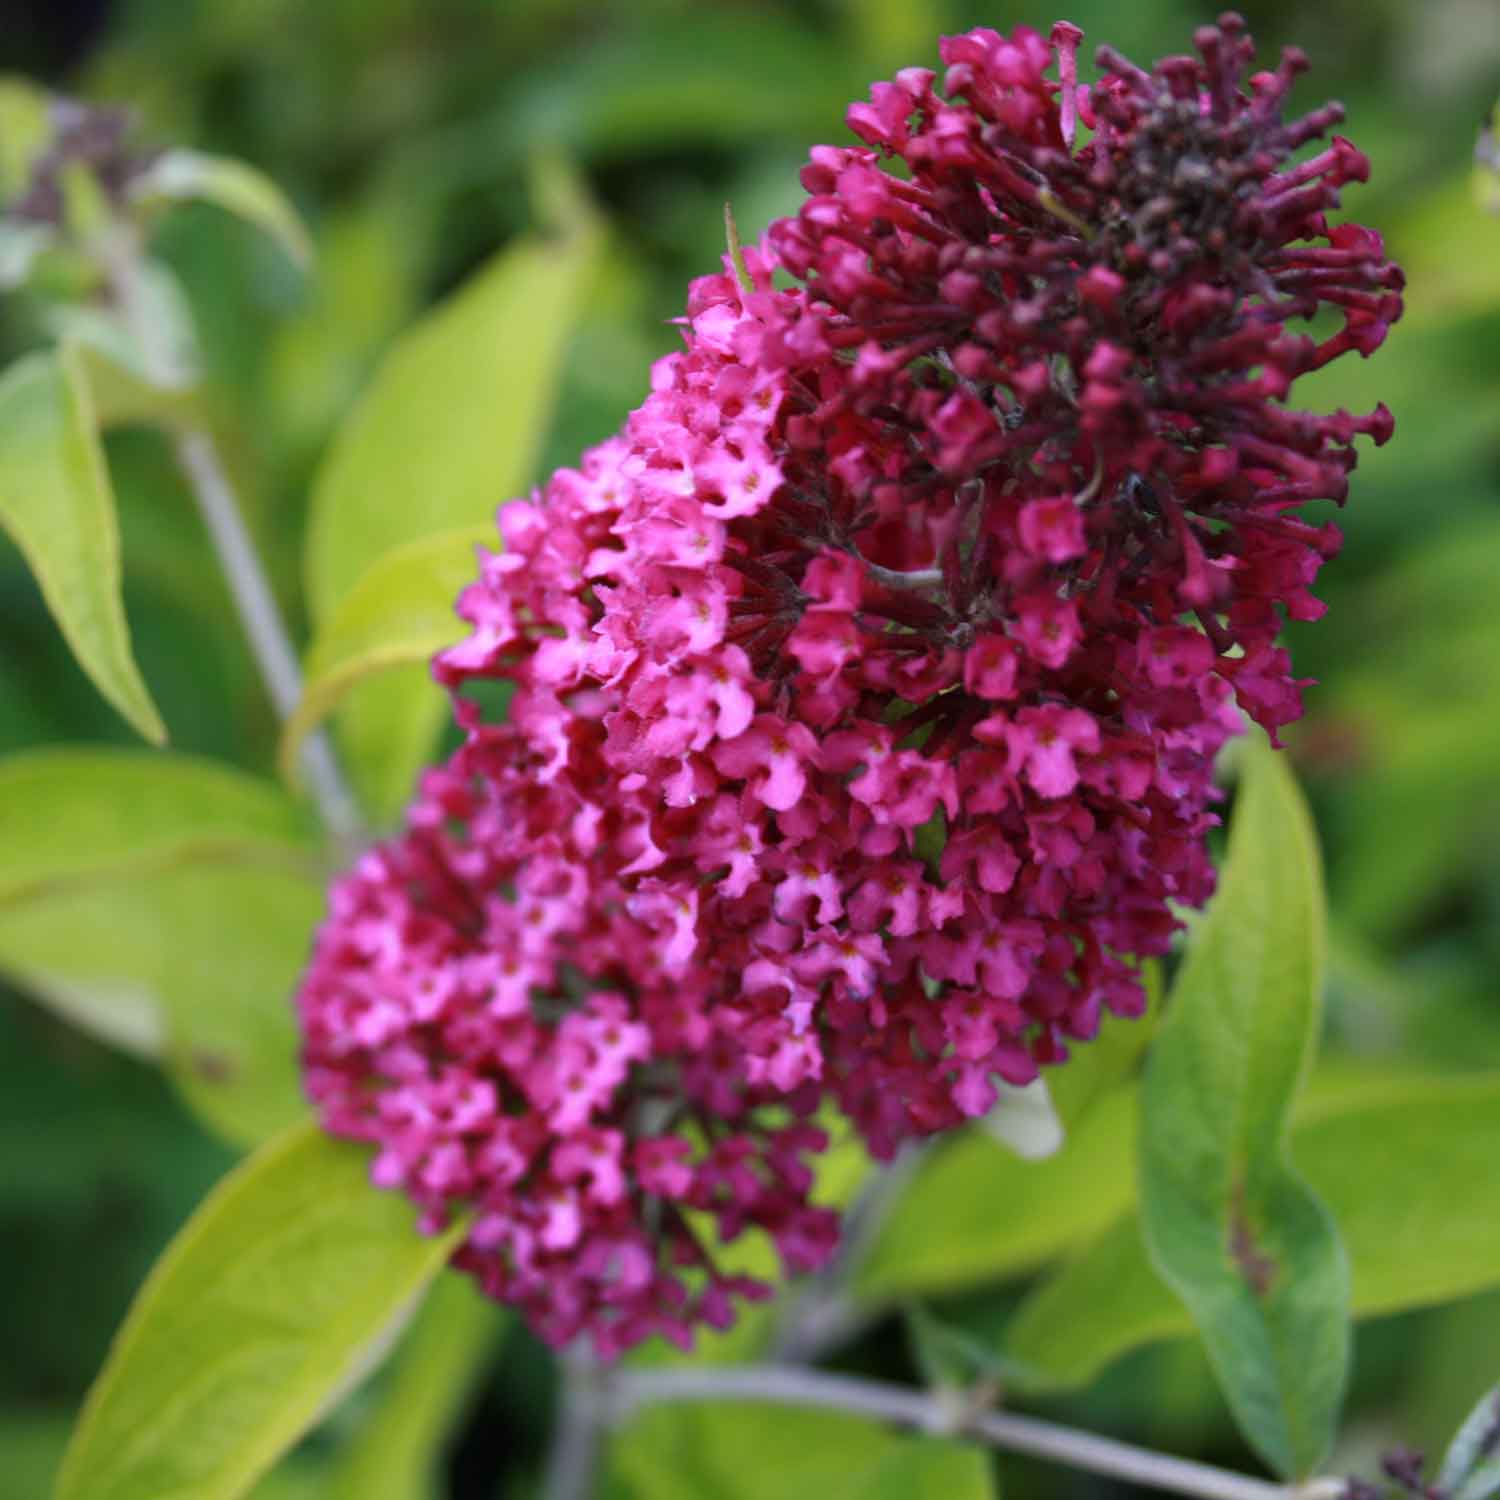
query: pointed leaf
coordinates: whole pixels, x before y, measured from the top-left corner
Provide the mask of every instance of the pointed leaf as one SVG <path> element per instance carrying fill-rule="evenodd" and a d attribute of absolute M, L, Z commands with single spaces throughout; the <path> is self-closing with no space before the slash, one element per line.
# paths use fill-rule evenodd
<path fill-rule="evenodd" d="M 63 888 L 197 862 L 246 862 L 306 871 L 317 868 L 319 836 L 308 814 L 273 783 L 203 758 L 128 749 L 55 748 L 0 758 L 0 906 Z"/>
<path fill-rule="evenodd" d="M 364 1500 L 378 1494 L 382 1500 L 438 1500 L 445 1491 L 438 1480 L 442 1448 L 464 1418 L 464 1406 L 507 1321 L 502 1308 L 479 1293 L 470 1278 L 453 1275 L 440 1277 L 397 1349 L 386 1385 L 373 1409 L 364 1416 L 359 1432 L 335 1468 L 323 1493 L 330 1500 Z"/>
<path fill-rule="evenodd" d="M 315 480 L 305 559 L 307 590 L 315 618 L 324 622 L 373 564 L 393 549 L 432 534 L 491 522 L 497 506 L 526 491 L 552 420 L 561 366 L 600 254 L 600 228 L 563 175 L 543 176 L 540 196 L 554 205 L 556 233 L 527 236 L 509 246 L 395 344 L 331 446 Z M 354 778 L 382 822 L 407 799 L 415 773 L 428 758 L 445 715 L 444 697 L 418 668 L 407 668 L 355 687 L 340 716 L 340 742 Z"/>
<path fill-rule="evenodd" d="M 1487 1392 L 1470 1413 L 1455 1435 L 1444 1457 L 1435 1486 L 1443 1493 L 1452 1493 L 1480 1461 L 1491 1458 L 1500 1447 L 1500 1386 Z"/>
<path fill-rule="evenodd" d="M 1195 929 L 1150 1057 L 1142 1096 L 1141 1219 L 1155 1267 L 1192 1311 L 1231 1407 L 1250 1444 L 1285 1478 L 1310 1473 L 1330 1448 L 1343 1395 L 1349 1351 L 1349 1270 L 1329 1213 L 1286 1161 L 1285 1143 L 1292 1104 L 1312 1057 L 1319 1028 L 1325 921 L 1318 850 L 1311 822 L 1285 760 L 1261 745 L 1244 755 L 1241 788 L 1220 888 L 1205 918 Z"/>
<path fill-rule="evenodd" d="M 86 1404 L 59 1479 L 56 1500 L 230 1500 L 243 1495 L 349 1383 L 439 1270 L 463 1231 L 460 1225 L 433 1239 L 417 1234 L 410 1204 L 369 1184 L 367 1153 L 302 1123 L 269 1144 L 223 1180 L 174 1240 L 140 1291 Z"/>
<path fill-rule="evenodd" d="M 47 91 L 28 78 L 10 74 L 0 75 L 0 204 L 21 195 L 27 185 L 35 159 L 47 145 L 51 137 L 50 100 Z"/>
<path fill-rule="evenodd" d="M 201 394 L 194 377 L 178 367 L 175 384 L 162 384 L 128 329 L 116 316 L 94 307 L 68 306 L 53 310 L 51 323 L 60 338 L 72 346 L 72 355 L 88 387 L 98 428 L 104 432 L 119 426 L 142 424 L 176 427 L 203 422 Z"/>
<path fill-rule="evenodd" d="M 984 1500 L 993 1494 L 986 1458 L 965 1445 L 933 1439 L 903 1437 L 882 1424 L 834 1410 L 818 1411 L 791 1405 L 715 1402 L 652 1407 L 630 1420 L 610 1445 L 610 1492 L 641 1500 L 779 1500 L 792 1496 L 821 1496 L 828 1500 L 881 1500 L 930 1495 L 948 1500 Z"/>
<path fill-rule="evenodd" d="M 398 667 L 424 664 L 438 651 L 460 639 L 468 629 L 453 610 L 458 592 L 477 575 L 476 546 L 496 541 L 493 525 L 439 533 L 396 548 L 377 561 L 341 601 L 316 635 L 306 658 L 304 696 L 284 728 L 279 753 L 283 775 L 294 778 L 303 739 L 356 684 Z"/>
<path fill-rule="evenodd" d="M 65 349 L 27 355 L 0 376 L 0 526 L 10 533 L 38 580 L 45 600 L 80 664 L 106 698 L 148 741 L 164 743 L 166 730 L 134 661 L 121 596 L 121 570 L 115 501 L 98 436 L 88 385 L 75 357 Z"/>
<path fill-rule="evenodd" d="M 196 200 L 210 203 L 246 221 L 273 238 L 298 266 L 307 267 L 313 258 L 311 242 L 297 212 L 280 188 L 263 173 L 243 161 L 177 148 L 165 152 L 132 183 L 132 199 L 148 207 L 162 200 Z"/>
<path fill-rule="evenodd" d="M 0 909 L 0 973 L 74 1022 L 114 1041 L 121 1029 L 141 1029 L 143 1006 L 155 1020 L 154 1033 L 174 1082 L 209 1127 L 235 1144 L 256 1145 L 304 1112 L 297 1062 L 297 1036 L 291 997 L 307 956 L 314 926 L 325 908 L 322 882 L 273 870 L 202 863 L 93 885 L 57 889 L 46 897 Z"/>
<path fill-rule="evenodd" d="M 373 563 L 393 548 L 434 533 L 490 522 L 498 505 L 526 490 L 550 417 L 560 365 L 599 246 L 599 232 L 593 220 L 580 216 L 552 235 L 529 235 L 497 254 L 455 293 L 396 342 L 332 444 L 314 483 L 306 560 L 307 592 L 316 618 L 325 619 Z"/>
<path fill-rule="evenodd" d="M 1098 1103 L 1053 1157 L 1027 1162 L 976 1130 L 937 1145 L 900 1201 L 856 1275 L 854 1289 L 862 1301 L 878 1302 L 1013 1275 L 1034 1269 L 1051 1256 L 1098 1233 L 1129 1205 L 1132 1195 L 1131 1165 L 1136 1133 L 1135 1090 L 1116 1090 Z"/>
<path fill-rule="evenodd" d="M 1500 1285 L 1500 1176 L 1493 1169 L 1494 1143 L 1500 1136 L 1500 1076 L 1394 1078 L 1384 1071 L 1364 1086 L 1345 1086 L 1299 1109 L 1291 1143 L 1292 1159 L 1338 1222 L 1352 1267 L 1352 1307 L 1356 1316 L 1377 1316 L 1453 1300 Z M 1134 1213 L 1116 1222 L 1085 1252 L 1045 1281 L 1022 1303 L 1006 1333 L 1005 1352 L 1031 1372 L 1030 1384 L 1041 1390 L 1087 1385 L 1111 1361 L 1147 1342 L 1190 1334 L 1194 1326 L 1184 1306 L 1152 1269 Z"/>
<path fill-rule="evenodd" d="M 1454 1500 L 1490 1500 L 1500 1492 L 1500 1460 L 1482 1463 L 1474 1470 L 1454 1494 Z"/>

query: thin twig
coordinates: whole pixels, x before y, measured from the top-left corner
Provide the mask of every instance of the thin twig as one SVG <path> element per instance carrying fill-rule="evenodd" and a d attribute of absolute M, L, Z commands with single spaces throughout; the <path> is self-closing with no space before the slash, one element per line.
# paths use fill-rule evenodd
<path fill-rule="evenodd" d="M 178 429 L 173 438 L 174 454 L 187 480 L 225 576 L 261 676 L 279 719 L 288 719 L 303 694 L 300 665 L 287 628 L 211 435 L 203 428 Z M 180 377 L 174 353 L 165 345 L 170 332 L 162 327 L 152 310 L 143 277 L 139 234 L 123 223 L 99 242 L 98 250 L 111 298 L 138 348 L 148 379 L 169 389 Z M 326 733 L 320 730 L 308 736 L 302 751 L 309 786 L 327 830 L 348 849 L 360 840 L 363 830 L 357 803 L 340 769 Z"/>
<path fill-rule="evenodd" d="M 561 1381 L 558 1417 L 554 1429 L 541 1490 L 542 1500 L 591 1500 L 598 1457 L 607 1416 L 601 1370 L 586 1351 L 580 1350 L 563 1355 L 559 1361 Z"/>
<path fill-rule="evenodd" d="M 873 1249 L 897 1201 L 911 1181 L 926 1152 L 926 1146 L 909 1142 L 893 1162 L 875 1167 L 847 1215 L 841 1244 L 833 1259 L 798 1289 L 780 1322 L 771 1350 L 772 1359 L 787 1364 L 810 1364 L 829 1351 L 853 1337 L 880 1312 L 862 1304 L 849 1291 L 850 1284 Z"/>
<path fill-rule="evenodd" d="M 1342 1480 L 1317 1480 L 1292 1488 L 1138 1447 L 1033 1418 L 1002 1412 L 965 1413 L 932 1396 L 892 1384 L 795 1367 L 766 1365 L 710 1368 L 623 1369 L 614 1374 L 609 1390 L 609 1420 L 619 1424 L 639 1408 L 654 1402 L 740 1400 L 839 1410 L 898 1423 L 932 1433 L 969 1437 L 1005 1449 L 1176 1494 L 1210 1500 L 1327 1500 L 1344 1492 Z"/>
<path fill-rule="evenodd" d="M 176 457 L 187 478 L 224 573 L 268 693 L 280 719 L 287 720 L 303 696 L 302 675 L 294 647 L 212 439 L 208 432 L 195 429 L 182 432 L 173 440 Z M 327 828 L 339 840 L 352 844 L 361 834 L 359 809 L 336 761 L 328 735 L 320 730 L 307 737 L 302 753 L 308 785 Z"/>

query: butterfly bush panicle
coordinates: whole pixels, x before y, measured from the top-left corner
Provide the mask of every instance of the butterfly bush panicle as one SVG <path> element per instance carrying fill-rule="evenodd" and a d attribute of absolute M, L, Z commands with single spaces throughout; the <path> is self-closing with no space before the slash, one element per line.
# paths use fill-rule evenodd
<path fill-rule="evenodd" d="M 1209 897 L 1214 755 L 1248 715 L 1274 733 L 1300 713 L 1300 687 L 1277 632 L 1322 610 L 1309 588 L 1340 536 L 1298 514 L 1306 501 L 1344 499 L 1357 436 L 1387 439 L 1389 413 L 1314 415 L 1286 404 L 1295 380 L 1344 353 L 1371 354 L 1399 313 L 1401 277 L 1372 231 L 1327 217 L 1368 164 L 1345 139 L 1305 153 L 1340 118 L 1337 105 L 1288 121 L 1282 110 L 1303 58 L 1246 77 L 1252 45 L 1229 15 L 1148 73 L 1103 48 L 1098 84 L 1077 85 L 1078 29 L 976 31 L 942 41 L 943 74 L 910 68 L 848 113 L 858 145 L 813 151 L 801 211 L 689 291 L 683 351 L 662 360 L 624 432 L 499 517 L 504 542 L 459 601 L 471 635 L 437 659 L 467 739 L 449 766 L 429 774 L 402 841 L 368 856 L 341 887 L 302 999 L 311 1088 L 331 1129 L 382 1144 L 375 1172 L 440 1216 L 462 1202 L 478 1214 L 460 1260 L 555 1341 L 590 1327 L 606 1349 L 726 1316 L 731 1296 L 758 1290 L 718 1272 L 697 1230 L 768 1229 L 794 1270 L 826 1257 L 836 1226 L 806 1198 L 818 1101 L 836 1101 L 878 1155 L 989 1110 L 1000 1080 L 1022 1085 L 1114 1014 L 1143 1008 L 1138 959 L 1166 951 L 1181 907 Z M 485 678 L 514 688 L 505 724 L 487 723 L 468 690 Z M 1330 311 L 1331 332 L 1297 331 Z"/>
<path fill-rule="evenodd" d="M 770 1233 L 789 1272 L 816 1268 L 836 1243 L 835 1216 L 808 1204 L 809 1158 L 827 1139 L 807 1118 L 817 1095 L 757 1087 L 742 1076 L 738 1043 L 709 1005 L 716 979 L 694 958 L 691 913 L 650 906 L 650 921 L 632 914 L 638 873 L 655 860 L 650 803 L 619 787 L 603 756 L 603 693 L 557 694 L 568 675 L 568 640 L 589 614 L 581 600 L 590 548 L 608 539 L 622 447 L 608 444 L 587 457 L 583 472 L 559 472 L 537 503 L 509 505 L 501 515 L 508 549 L 486 560 L 484 590 L 528 623 L 518 630 L 501 611 L 445 660 L 444 674 L 459 680 L 472 658 L 510 661 L 517 687 L 507 725 L 483 727 L 472 705 L 460 704 L 470 738 L 446 766 L 427 773 L 402 838 L 367 853 L 338 886 L 300 997 L 306 1085 L 330 1131 L 380 1145 L 372 1177 L 415 1198 L 434 1229 L 460 1204 L 474 1219 L 455 1261 L 496 1298 L 522 1307 L 538 1334 L 558 1346 L 587 1331 L 606 1356 L 657 1333 L 687 1344 L 693 1324 L 727 1325 L 735 1298 L 767 1296 L 765 1284 L 720 1271 L 702 1237 L 710 1228 L 727 1241 L 753 1225 Z"/>

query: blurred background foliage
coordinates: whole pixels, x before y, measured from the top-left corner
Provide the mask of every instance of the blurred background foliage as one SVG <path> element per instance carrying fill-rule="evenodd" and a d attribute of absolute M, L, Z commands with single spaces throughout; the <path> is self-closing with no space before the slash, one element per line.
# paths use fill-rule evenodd
<path fill-rule="evenodd" d="M 183 278 L 200 324 L 217 429 L 286 608 L 306 628 L 300 551 L 318 456 L 396 334 L 495 252 L 554 213 L 528 186 L 536 162 L 564 154 L 577 164 L 604 224 L 605 246 L 564 349 L 555 414 L 528 465 L 532 481 L 614 430 L 645 392 L 649 361 L 673 348 L 687 279 L 717 264 L 727 199 L 746 238 L 798 202 L 797 170 L 812 142 L 843 139 L 842 108 L 900 65 L 933 62 L 939 32 L 1054 20 L 1029 0 L 492 0 L 41 0 L 6 7 L 0 68 L 137 111 L 142 136 L 253 161 L 287 190 L 313 228 L 318 264 L 307 281 L 249 229 L 207 208 L 186 208 L 165 226 L 159 248 Z M 1408 315 L 1373 364 L 1342 361 L 1318 378 L 1315 400 L 1362 409 L 1383 398 L 1398 418 L 1394 443 L 1362 454 L 1346 519 L 1346 551 L 1322 580 L 1329 618 L 1294 632 L 1299 667 L 1320 682 L 1291 744 L 1321 828 L 1333 901 L 1328 1055 L 1399 1059 L 1444 1073 L 1500 1067 L 1500 434 L 1500 221 L 1477 208 L 1470 183 L 1474 135 L 1500 88 L 1500 6 L 1485 0 L 1267 0 L 1242 5 L 1265 52 L 1295 40 L 1315 64 L 1300 99 L 1342 98 L 1375 177 L 1345 202 L 1352 216 L 1381 227 L 1410 276 Z M 197 1125 L 152 1068 L 69 1029 L 16 988 L 0 991 L 0 1496 L 41 1496 L 76 1405 L 143 1270 L 232 1154 Z M 269 774 L 277 731 L 190 500 L 159 436 L 127 430 L 108 439 L 122 515 L 127 605 L 140 662 L 177 747 Z M 1400 1438 L 1435 1443 L 1495 1370 L 1500 1293 L 1360 1325 L 1346 1463 Z M 17 553 L 0 540 L 0 753 L 55 743 L 128 743 L 129 734 L 74 665 Z M 1084 1395 L 1036 1403 L 1048 1414 L 1219 1461 L 1246 1462 L 1197 1346 L 1179 1340 L 1126 1357 Z M 534 1465 L 545 1427 L 547 1364 L 514 1333 L 445 1460 L 453 1495 L 482 1496 Z M 1079 0 L 1066 16 L 1139 59 L 1181 50 L 1208 10 L 1184 0 Z M 932 1286 L 971 1327 L 1005 1316 L 1021 1289 L 938 1268 Z M 852 1346 L 847 1363 L 902 1378 L 916 1370 L 898 1321 L 888 1319 Z M 1110 1494 L 1103 1482 L 1007 1460 L 1011 1494 Z M 13 297 L 0 304 L 0 354 L 7 361 L 40 341 L 35 309 Z M 322 1434 L 263 1493 L 320 1496 Z M 209 963 L 230 907 L 199 901 L 201 928 L 179 935 Z M 1109 1193 L 1129 1158 L 1108 1152 L 1076 1191 Z M 83 904 L 72 928 L 81 947 L 122 941 Z M 666 1493 L 625 1458 L 616 1477 L 622 1495 Z"/>

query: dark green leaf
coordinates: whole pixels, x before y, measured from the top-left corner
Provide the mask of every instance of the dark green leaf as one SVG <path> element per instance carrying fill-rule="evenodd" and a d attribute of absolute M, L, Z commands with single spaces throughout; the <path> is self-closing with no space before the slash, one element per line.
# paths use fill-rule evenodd
<path fill-rule="evenodd" d="M 1352 1266 L 1352 1308 L 1356 1316 L 1377 1316 L 1454 1300 L 1500 1284 L 1500 1175 L 1493 1170 L 1494 1142 L 1500 1138 L 1500 1076 L 1403 1078 L 1379 1069 L 1363 1085 L 1350 1081 L 1302 1106 L 1291 1137 L 1292 1159 L 1338 1222 Z M 1087 1385 L 1110 1361 L 1143 1344 L 1193 1331 L 1187 1310 L 1152 1270 L 1137 1218 L 1133 1213 L 1113 1225 L 1092 1246 L 1029 1294 L 1006 1333 L 1005 1350 L 1040 1389 Z"/>
<path fill-rule="evenodd" d="M 1221 885 L 1205 919 L 1196 926 L 1149 1060 L 1142 1097 L 1141 1219 L 1154 1265 L 1194 1315 L 1231 1407 L 1251 1444 L 1286 1478 L 1310 1473 L 1331 1447 L 1343 1395 L 1349 1354 L 1349 1271 L 1329 1213 L 1286 1162 L 1285 1144 L 1292 1103 L 1314 1052 L 1319 1027 L 1325 936 L 1321 875 L 1314 830 L 1285 760 L 1260 745 L 1242 757 L 1241 786 Z"/>

